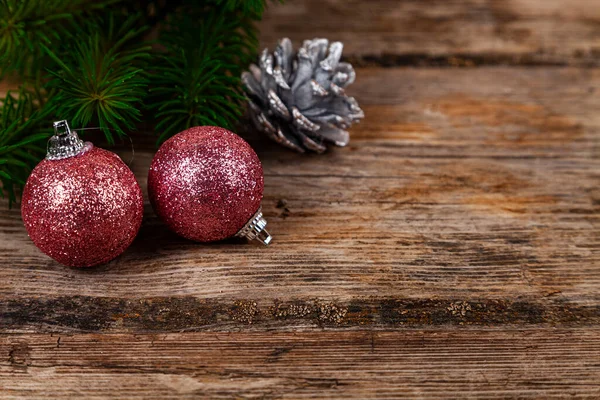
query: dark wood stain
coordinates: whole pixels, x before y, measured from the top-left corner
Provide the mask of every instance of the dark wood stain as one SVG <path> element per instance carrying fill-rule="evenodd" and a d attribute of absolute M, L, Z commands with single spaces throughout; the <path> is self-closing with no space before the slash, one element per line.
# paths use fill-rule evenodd
<path fill-rule="evenodd" d="M 58 333 L 81 332 L 144 332 L 254 330 L 265 328 L 283 330 L 299 326 L 325 327 L 339 329 L 362 327 L 385 328 L 420 328 L 446 326 L 461 326 L 498 327 L 510 325 L 529 326 L 591 326 L 600 323 L 600 307 L 569 304 L 559 297 L 542 301 L 534 299 L 517 299 L 513 300 L 495 299 L 354 299 L 348 302 L 338 302 L 319 300 L 263 303 L 251 300 L 239 300 L 231 303 L 227 302 L 186 297 L 127 299 L 103 298 L 79 296 L 36 299 L 28 298 L 4 303 L 0 323 L 0 332 L 28 332 L 32 330 Z"/>

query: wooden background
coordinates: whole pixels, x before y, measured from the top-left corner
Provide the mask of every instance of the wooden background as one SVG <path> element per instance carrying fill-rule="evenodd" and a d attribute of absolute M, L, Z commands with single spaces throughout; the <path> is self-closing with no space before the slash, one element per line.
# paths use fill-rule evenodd
<path fill-rule="evenodd" d="M 353 128 L 350 146 L 321 155 L 296 156 L 252 134 L 248 138 L 264 163 L 266 188 L 263 206 L 275 242 L 267 248 L 230 241 L 206 246 L 186 241 L 165 230 L 146 201 L 144 225 L 130 250 L 110 264 L 90 270 L 65 269 L 39 252 L 27 238 L 18 209 L 8 210 L 0 203 L 0 398 L 170 399 L 189 398 L 460 398 L 600 398 L 600 2 L 593 0 L 370 0 L 290 0 L 286 5 L 273 5 L 261 25 L 263 44 L 272 48 L 280 37 L 289 36 L 296 42 L 318 36 L 345 41 L 345 56 L 357 66 L 358 81 L 350 89 L 367 113 L 364 122 Z M 133 168 L 144 190 L 153 147 L 138 137 Z"/>

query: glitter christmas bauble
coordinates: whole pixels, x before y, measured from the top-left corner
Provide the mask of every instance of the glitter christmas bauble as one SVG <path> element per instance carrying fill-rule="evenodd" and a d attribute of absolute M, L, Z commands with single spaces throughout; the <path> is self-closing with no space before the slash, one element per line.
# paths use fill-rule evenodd
<path fill-rule="evenodd" d="M 264 184 L 262 167 L 258 157 L 249 144 L 233 133 L 222 127 L 192 127 L 172 137 L 161 146 L 151 164 L 148 179 L 148 192 L 153 207 L 156 213 L 172 231 L 186 238 L 201 242 L 218 241 L 235 235 L 252 239 L 257 239 L 265 244 L 269 243 L 271 238 L 265 229 L 266 222 L 262 216 L 260 206 Z"/>
<path fill-rule="evenodd" d="M 143 199 L 141 190 L 132 172 L 116 154 L 93 146 L 80 140 L 75 133 L 70 131 L 65 121 L 55 123 L 56 134 L 50 141 L 48 156 L 34 168 L 25 186 L 22 198 L 22 217 L 29 236 L 40 250 L 62 264 L 75 267 L 85 267 L 106 263 L 119 255 L 133 242 L 141 224 L 143 212 Z"/>

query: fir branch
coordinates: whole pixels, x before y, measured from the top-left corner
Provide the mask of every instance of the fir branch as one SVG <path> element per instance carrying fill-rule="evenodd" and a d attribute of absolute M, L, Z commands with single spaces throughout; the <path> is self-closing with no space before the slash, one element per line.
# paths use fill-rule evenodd
<path fill-rule="evenodd" d="M 52 135 L 51 121 L 49 117 L 50 111 L 48 107 L 39 108 L 39 104 L 31 93 L 21 87 L 16 95 L 8 92 L 5 98 L 0 100 L 0 180 L 2 184 L 2 197 L 7 193 L 10 207 L 16 199 L 16 191 L 23 186 L 29 174 L 35 165 L 45 156 L 47 139 Z"/>
<path fill-rule="evenodd" d="M 110 143 L 114 142 L 113 131 L 122 136 L 127 130 L 133 130 L 140 119 L 145 100 L 157 119 L 156 131 L 161 133 L 160 142 L 179 131 L 194 125 L 217 125 L 231 128 L 241 115 L 244 106 L 240 78 L 241 73 L 256 56 L 258 43 L 254 22 L 260 18 L 266 6 L 266 0 L 0 0 L 0 76 L 16 72 L 27 87 L 0 99 L 0 181 L 11 205 L 32 168 L 45 156 L 46 139 L 51 135 L 52 119 L 67 119 L 75 126 L 100 125 Z M 161 25 L 157 48 L 162 49 L 153 53 L 143 40 L 144 32 Z M 150 100 L 146 99 L 149 77 L 152 89 Z"/>
<path fill-rule="evenodd" d="M 147 79 L 144 69 L 148 58 L 150 47 L 143 43 L 142 34 L 146 28 L 135 28 L 139 15 L 132 16 L 121 22 L 116 14 L 111 14 L 109 18 L 97 21 L 91 20 L 83 27 L 76 27 L 64 42 L 67 46 L 56 51 L 42 44 L 43 49 L 57 66 L 47 70 L 54 78 L 46 84 L 48 89 L 57 93 L 50 101 L 58 119 L 68 119 L 74 126 L 83 127 L 91 123 L 98 124 L 109 142 L 114 144 L 113 131 L 120 136 L 125 135 L 125 130 L 134 130 L 136 123 L 140 121 L 142 104 L 146 93 Z"/>
<path fill-rule="evenodd" d="M 156 57 L 160 61 L 151 75 L 151 92 L 153 96 L 150 108 L 155 109 L 157 118 L 156 131 L 161 133 L 159 138 L 160 142 L 180 131 L 195 125 L 214 125 L 231 128 L 243 112 L 240 80 L 241 72 L 254 58 L 257 50 L 258 42 L 252 19 L 237 11 L 231 12 L 225 7 L 213 7 L 199 10 L 192 8 L 171 16 L 166 29 L 162 31 L 158 41 L 165 50 Z"/>
<path fill-rule="evenodd" d="M 267 5 L 267 0 L 214 0 L 218 6 L 223 6 L 230 12 L 238 11 L 247 16 L 251 16 L 259 19 L 265 9 Z"/>
<path fill-rule="evenodd" d="M 77 17 L 87 17 L 92 12 L 106 7 L 121 0 L 108 0 L 91 2 L 84 0 L 0 0 L 0 76 L 10 73 L 16 72 L 24 79 L 39 79 L 39 73 L 43 71 L 38 66 L 43 64 L 43 54 L 39 45 L 44 44 L 50 45 L 54 41 L 60 41 L 66 32 L 67 22 Z"/>

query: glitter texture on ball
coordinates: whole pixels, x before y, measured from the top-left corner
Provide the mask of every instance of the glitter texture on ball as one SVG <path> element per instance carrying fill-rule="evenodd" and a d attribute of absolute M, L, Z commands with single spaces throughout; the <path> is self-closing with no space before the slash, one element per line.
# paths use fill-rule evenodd
<path fill-rule="evenodd" d="M 61 159 L 45 159 L 36 166 L 27 181 L 22 198 L 22 217 L 28 233 L 34 243 L 41 251 L 60 263 L 71 267 L 87 267 L 105 263 L 120 255 L 133 241 L 140 227 L 143 213 L 143 199 L 141 190 L 132 172 L 116 154 L 86 143 L 85 149 L 79 154 Z"/>
<path fill-rule="evenodd" d="M 155 212 L 171 230 L 183 237 L 200 242 L 209 242 L 221 240 L 236 235 L 259 211 L 264 187 L 263 172 L 260 160 L 248 143 L 230 131 L 217 127 L 193 127 L 172 137 L 162 145 L 153 159 L 148 176 L 148 190 L 150 199 Z"/>

